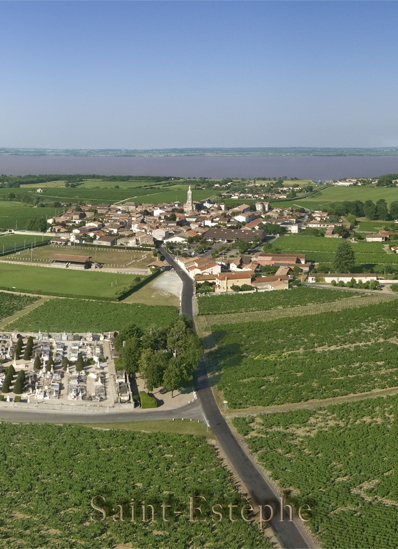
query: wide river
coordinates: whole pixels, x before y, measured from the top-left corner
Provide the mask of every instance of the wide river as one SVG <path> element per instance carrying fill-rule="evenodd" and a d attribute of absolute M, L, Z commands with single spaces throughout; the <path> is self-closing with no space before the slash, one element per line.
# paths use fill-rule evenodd
<path fill-rule="evenodd" d="M 326 180 L 347 177 L 372 177 L 389 173 L 398 173 L 398 156 L 349 156 L 345 157 L 331 156 L 265 156 L 261 157 L 239 156 L 213 156 L 135 157 L 113 157 L 33 156 L 5 155 L 0 157 L 0 173 L 8 175 L 69 174 L 132 175 L 224 178 L 228 177 L 245 178 L 277 177 L 283 176 L 317 180 Z"/>

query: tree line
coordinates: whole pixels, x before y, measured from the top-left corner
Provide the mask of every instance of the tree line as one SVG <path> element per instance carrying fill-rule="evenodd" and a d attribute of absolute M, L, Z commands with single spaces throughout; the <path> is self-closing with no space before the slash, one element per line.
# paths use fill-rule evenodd
<path fill-rule="evenodd" d="M 152 327 L 144 331 L 135 324 L 128 325 L 117 334 L 114 341 L 115 347 L 121 358 L 117 362 L 117 367 L 125 370 L 128 374 L 133 375 L 139 373 L 144 380 L 149 391 L 161 386 L 173 392 L 187 384 L 197 367 L 202 355 L 202 348 L 200 340 L 192 330 L 190 320 L 184 316 L 179 316 L 168 328 Z"/>
<path fill-rule="evenodd" d="M 353 201 L 336 202 L 329 204 L 326 208 L 329 215 L 343 216 L 350 215 L 357 217 L 365 217 L 371 220 L 380 220 L 387 221 L 395 219 L 398 219 L 398 200 L 392 202 L 388 205 L 385 199 L 379 199 L 375 204 L 371 199 L 364 202 L 359 200 Z"/>

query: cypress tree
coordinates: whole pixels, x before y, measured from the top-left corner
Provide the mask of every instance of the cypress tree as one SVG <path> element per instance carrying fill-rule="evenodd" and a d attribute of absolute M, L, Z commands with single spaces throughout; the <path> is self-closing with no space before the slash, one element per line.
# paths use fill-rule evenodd
<path fill-rule="evenodd" d="M 79 355 L 76 364 L 76 369 L 79 373 L 80 372 L 84 369 L 84 364 L 82 355 Z"/>
<path fill-rule="evenodd" d="M 36 356 L 34 363 L 34 369 L 36 370 L 40 370 L 41 368 L 41 361 L 39 356 Z"/>

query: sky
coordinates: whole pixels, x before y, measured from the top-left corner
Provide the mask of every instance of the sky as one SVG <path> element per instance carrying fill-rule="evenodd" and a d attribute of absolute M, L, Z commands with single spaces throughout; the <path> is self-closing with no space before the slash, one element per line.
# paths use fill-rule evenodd
<path fill-rule="evenodd" d="M 374 147 L 398 146 L 398 120 L 397 95 L 398 86 L 396 25 L 398 14 L 398 2 L 299 1 L 235 1 L 184 2 L 142 1 L 0 2 L 0 147 L 149 149 L 156 148 L 216 147 Z"/>

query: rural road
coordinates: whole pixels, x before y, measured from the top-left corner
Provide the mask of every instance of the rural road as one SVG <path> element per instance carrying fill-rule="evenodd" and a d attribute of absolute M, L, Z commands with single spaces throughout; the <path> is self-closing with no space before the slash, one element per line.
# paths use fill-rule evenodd
<path fill-rule="evenodd" d="M 258 505 L 271 505 L 276 512 L 274 519 L 270 521 L 271 526 L 282 547 L 286 549 L 308 549 L 312 546 L 306 539 L 296 522 L 289 522 L 285 514 L 285 520 L 280 521 L 280 503 L 277 495 L 269 484 L 239 444 L 221 413 L 215 401 L 204 365 L 203 360 L 198 374 L 197 387 L 197 394 L 210 427 L 231 464 L 251 495 Z M 165 259 L 175 270 L 183 282 L 183 287 L 181 299 L 181 313 L 193 318 L 193 307 L 192 303 L 193 289 L 193 281 L 162 247 L 160 250 Z"/>
<path fill-rule="evenodd" d="M 160 420 L 182 419 L 199 421 L 204 419 L 200 403 L 198 400 L 175 410 L 150 410 L 132 409 L 124 411 L 104 411 L 99 408 L 96 412 L 77 412 L 53 411 L 36 409 L 21 411 L 13 407 L 0 409 L 0 421 L 3 420 L 19 422 L 26 422 L 55 423 L 59 424 L 64 423 L 119 423 L 132 421 L 137 422 L 141 421 Z"/>

